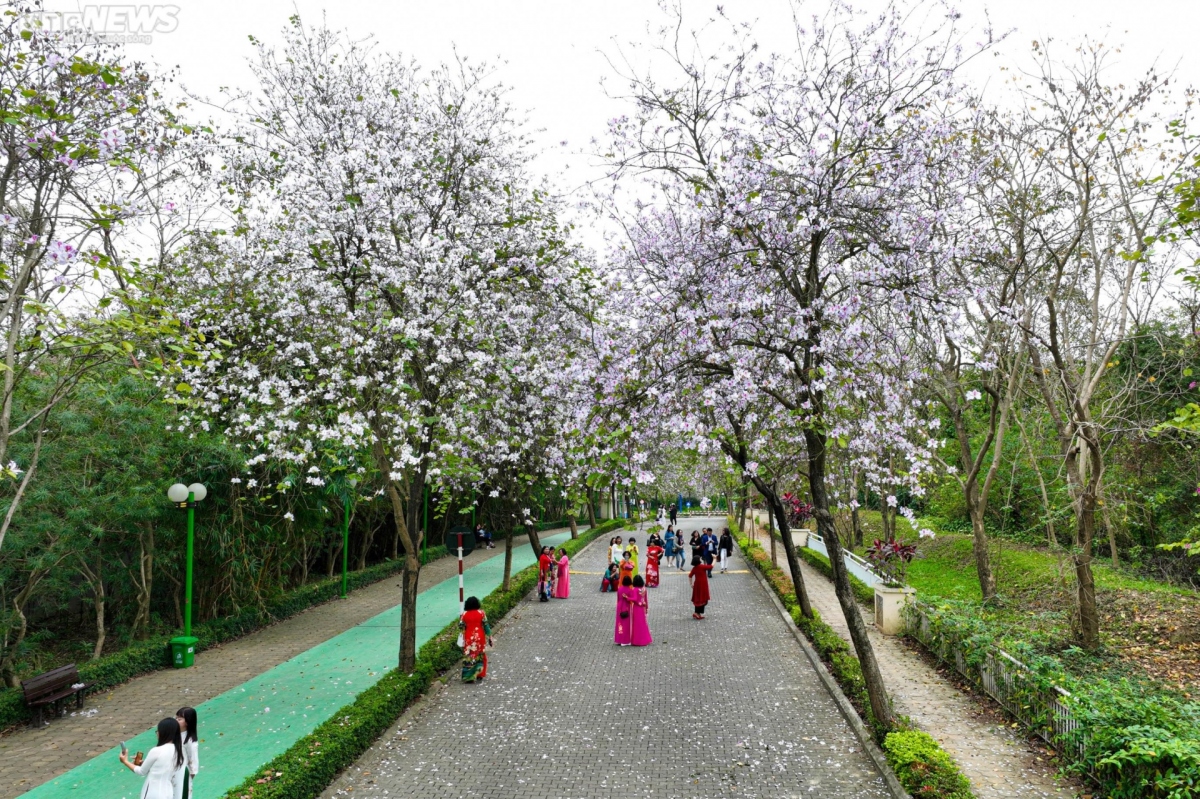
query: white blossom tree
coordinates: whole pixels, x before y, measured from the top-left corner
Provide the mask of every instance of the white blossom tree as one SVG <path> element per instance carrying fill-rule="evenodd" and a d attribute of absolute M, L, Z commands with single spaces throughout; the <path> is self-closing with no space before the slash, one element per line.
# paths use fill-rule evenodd
<path fill-rule="evenodd" d="M 270 459 L 292 463 L 315 485 L 329 480 L 328 463 L 350 468 L 367 459 L 381 476 L 404 555 L 399 666 L 411 670 L 416 656 L 416 599 L 420 566 L 418 512 L 423 485 L 440 479 L 444 466 L 476 456 L 478 408 L 486 407 L 499 360 L 509 358 L 504 330 L 532 319 L 529 298 L 561 282 L 560 269 L 571 269 L 550 198 L 532 185 L 527 144 L 500 87 L 489 79 L 487 69 L 462 63 L 425 73 L 399 57 L 376 52 L 326 29 L 307 29 L 294 17 L 280 53 L 258 41 L 258 92 L 245 99 L 244 120 L 222 152 L 230 218 L 228 229 L 196 241 L 176 290 L 184 315 L 206 340 L 200 356 L 189 361 L 177 397 L 190 405 L 183 425 L 217 420 L 249 449 L 250 464 Z"/>

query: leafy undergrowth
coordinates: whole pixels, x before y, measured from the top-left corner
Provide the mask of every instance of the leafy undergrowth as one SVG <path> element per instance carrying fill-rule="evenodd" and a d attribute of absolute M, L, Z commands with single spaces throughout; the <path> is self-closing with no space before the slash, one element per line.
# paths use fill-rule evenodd
<path fill-rule="evenodd" d="M 913 799 L 973 799 L 969 781 L 962 774 L 947 753 L 926 733 L 916 730 L 904 730 L 888 733 L 882 745 L 889 764 Z"/>
<path fill-rule="evenodd" d="M 1000 601 L 993 606 L 981 607 L 971 539 L 967 536 L 945 535 L 924 543 L 924 559 L 914 562 L 908 580 L 921 597 L 941 597 L 973 603 L 985 620 L 1011 629 L 1011 638 L 1028 642 L 1039 652 L 1050 654 L 1073 652 L 1074 575 L 1067 555 L 1037 550 L 1005 542 L 993 547 Z M 1147 677 L 1161 682 L 1191 698 L 1200 683 L 1200 599 L 1195 592 L 1126 575 L 1104 564 L 1096 564 L 1097 602 L 1101 615 L 1102 653 L 1094 659 L 1081 659 L 1080 666 L 1123 668 L 1133 664 Z"/>
<path fill-rule="evenodd" d="M 1129 672 L 1129 665 L 1150 679 L 1180 693 L 1185 698 L 1200 698 L 1200 595 L 1195 591 L 1131 574 L 1097 558 L 1093 563 L 1101 622 L 1102 653 L 1085 657 L 1074 648 L 1074 573 L 1068 553 L 993 538 L 990 552 L 1001 601 L 982 607 L 971 536 L 953 533 L 939 533 L 936 538 L 920 540 L 920 557 L 909 566 L 908 581 L 923 599 L 943 598 L 968 603 L 984 621 L 1009 630 L 1008 643 L 1019 648 L 1025 643 L 1037 653 L 1064 656 L 1075 661 L 1075 670 L 1082 674 L 1110 671 Z M 877 532 L 879 513 L 862 512 L 866 538 Z M 897 537 L 908 540 L 916 536 L 901 518 Z"/>
<path fill-rule="evenodd" d="M 911 565 L 907 580 L 928 607 L 935 638 L 954 640 L 970 669 L 979 670 L 991 646 L 999 646 L 1033 669 L 1022 685 L 1029 698 L 1016 700 L 1028 709 L 1041 706 L 1035 697 L 1051 695 L 1055 685 L 1071 693 L 1066 702 L 1080 726 L 1060 742 L 1060 752 L 1068 756 L 1067 771 L 1094 778 L 1105 796 L 1121 799 L 1193 799 L 1200 796 L 1200 654 L 1200 599 L 1194 591 L 1132 575 L 1098 560 L 1094 565 L 1102 632 L 1102 649 L 1086 653 L 1073 644 L 1074 571 L 1068 554 L 994 539 L 990 551 L 1000 593 L 999 601 L 983 605 L 978 587 L 971 536 L 940 533 L 936 539 L 921 541 L 922 558 Z M 1034 723 L 1040 728 L 1050 724 L 1049 716 Z M 899 537 L 914 537 L 905 524 Z"/>

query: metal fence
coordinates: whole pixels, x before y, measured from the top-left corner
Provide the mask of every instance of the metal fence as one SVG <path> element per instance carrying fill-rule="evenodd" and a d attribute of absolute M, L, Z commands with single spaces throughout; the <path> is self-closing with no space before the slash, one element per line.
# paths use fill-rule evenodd
<path fill-rule="evenodd" d="M 1076 734 L 1080 724 L 1069 706 L 1071 694 L 1057 685 L 1048 691 L 1039 687 L 1032 671 L 1013 656 L 998 647 L 990 646 L 978 664 L 968 662 L 962 642 L 950 634 L 934 635 L 926 604 L 915 602 L 909 620 L 909 630 L 925 647 L 942 661 L 953 665 L 960 674 L 983 690 L 1016 718 L 1020 720 L 1048 743 L 1075 757 L 1082 755 L 1086 741 Z"/>
<path fill-rule="evenodd" d="M 872 588 L 878 583 L 883 582 L 879 575 L 875 573 L 868 562 L 854 553 L 843 549 L 843 559 L 847 569 L 853 576 Z M 829 558 L 828 550 L 822 536 L 814 532 L 809 532 L 807 547 Z"/>
<path fill-rule="evenodd" d="M 946 634 L 935 635 L 929 618 L 927 605 L 915 601 L 909 623 L 909 632 L 940 660 L 952 665 L 960 674 L 983 690 L 1016 718 L 1024 723 L 1043 739 L 1069 757 L 1082 756 L 1086 742 L 1077 732 L 1080 725 L 1070 707 L 1071 694 L 1057 685 L 1048 690 L 1038 688 L 1034 673 L 1024 664 L 1000 648 L 991 645 L 979 664 L 969 663 L 962 641 Z M 870 588 L 883 581 L 865 560 L 851 552 L 843 550 L 844 562 L 848 571 Z M 814 532 L 808 532 L 807 547 L 829 558 L 828 550 L 822 536 Z"/>

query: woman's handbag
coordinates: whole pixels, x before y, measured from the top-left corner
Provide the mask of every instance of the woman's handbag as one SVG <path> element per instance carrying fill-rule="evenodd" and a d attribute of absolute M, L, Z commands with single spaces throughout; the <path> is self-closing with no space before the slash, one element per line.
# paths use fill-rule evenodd
<path fill-rule="evenodd" d="M 628 618 L 630 614 L 629 611 L 622 611 L 620 614 L 620 618 L 624 619 Z"/>
<path fill-rule="evenodd" d="M 464 635 L 461 631 L 457 639 L 456 643 L 457 647 L 461 649 L 465 648 L 465 642 Z"/>

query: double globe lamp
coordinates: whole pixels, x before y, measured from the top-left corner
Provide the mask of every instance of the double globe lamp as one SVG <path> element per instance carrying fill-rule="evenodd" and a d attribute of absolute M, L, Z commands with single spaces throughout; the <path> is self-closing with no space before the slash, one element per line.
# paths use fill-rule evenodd
<path fill-rule="evenodd" d="M 184 635 L 172 638 L 170 644 L 172 664 L 177 668 L 189 667 L 194 664 L 195 647 L 198 639 L 192 636 L 191 622 L 193 579 L 194 529 L 194 513 L 195 505 L 207 497 L 207 488 L 199 482 L 188 485 L 178 483 L 171 485 L 167 492 L 168 499 L 175 505 L 188 511 L 187 526 L 184 614 Z"/>

